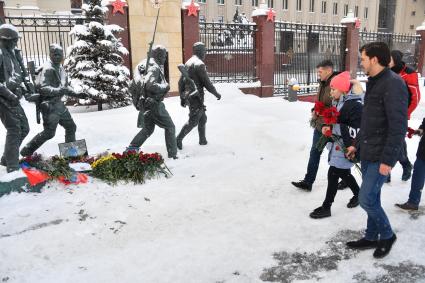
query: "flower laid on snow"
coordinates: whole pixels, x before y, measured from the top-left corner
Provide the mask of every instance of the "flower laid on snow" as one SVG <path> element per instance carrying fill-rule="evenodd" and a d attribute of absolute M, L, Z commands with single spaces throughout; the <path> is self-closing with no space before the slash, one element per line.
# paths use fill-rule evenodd
<path fill-rule="evenodd" d="M 107 162 L 111 160 L 116 159 L 116 158 L 113 154 L 109 154 L 111 155 L 104 156 L 98 159 L 91 164 L 91 166 L 93 169 L 105 162 Z"/>
<path fill-rule="evenodd" d="M 128 151 L 121 153 L 114 153 L 99 157 L 98 159 L 93 162 L 92 167 L 93 169 L 92 176 L 103 180 L 111 184 L 115 184 L 119 181 L 130 182 L 137 184 L 141 184 L 145 182 L 145 180 L 162 175 L 168 177 L 171 173 L 166 165 L 165 165 L 163 157 L 158 153 L 147 153 L 132 151 Z"/>

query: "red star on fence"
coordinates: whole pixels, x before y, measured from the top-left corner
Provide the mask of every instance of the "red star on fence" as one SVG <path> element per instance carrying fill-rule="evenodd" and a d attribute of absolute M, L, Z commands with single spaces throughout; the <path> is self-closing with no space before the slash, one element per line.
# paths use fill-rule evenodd
<path fill-rule="evenodd" d="M 269 21 L 274 22 L 274 18 L 276 13 L 275 12 L 271 7 L 267 13 L 267 21 Z"/>
<path fill-rule="evenodd" d="M 192 15 L 196 17 L 197 15 L 198 8 L 195 4 L 193 0 L 192 0 L 190 5 L 188 7 L 188 16 L 191 16 Z"/>
<path fill-rule="evenodd" d="M 355 21 L 355 28 L 359 29 L 361 24 L 360 18 L 359 20 L 358 17 Z"/>
<path fill-rule="evenodd" d="M 121 1 L 122 0 L 116 0 L 112 3 L 113 9 L 113 14 L 117 14 L 115 13 L 119 12 L 123 14 L 125 14 L 124 8 L 126 5 L 126 3 Z"/>

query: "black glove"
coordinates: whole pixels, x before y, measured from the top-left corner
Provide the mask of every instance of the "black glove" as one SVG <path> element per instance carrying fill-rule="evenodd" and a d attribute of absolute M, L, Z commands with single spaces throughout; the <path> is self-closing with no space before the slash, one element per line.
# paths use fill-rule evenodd
<path fill-rule="evenodd" d="M 219 100 L 221 99 L 221 95 L 217 93 L 216 96 L 218 101 Z"/>
<path fill-rule="evenodd" d="M 186 101 L 183 99 L 181 99 L 181 105 L 182 107 L 186 107 Z"/>

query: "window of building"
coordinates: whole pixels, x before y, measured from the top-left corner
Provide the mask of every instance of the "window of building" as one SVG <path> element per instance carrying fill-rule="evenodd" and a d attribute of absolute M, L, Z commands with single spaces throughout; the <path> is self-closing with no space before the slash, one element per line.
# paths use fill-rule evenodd
<path fill-rule="evenodd" d="M 223 23 L 224 21 L 224 17 L 222 16 L 218 16 L 218 21 L 219 23 Z"/>
<path fill-rule="evenodd" d="M 217 3 L 221 5 L 224 5 L 224 0 L 217 0 Z"/>
<path fill-rule="evenodd" d="M 302 0 L 296 0 L 296 9 L 297 11 L 301 11 L 302 9 Z"/>
<path fill-rule="evenodd" d="M 322 13 L 326 13 L 326 8 L 327 2 L 326 1 L 322 1 L 321 11 Z"/>
<path fill-rule="evenodd" d="M 258 0 L 252 0 L 252 6 L 257 7 L 258 7 Z"/>
<path fill-rule="evenodd" d="M 288 0 L 283 0 L 283 10 L 288 10 Z"/>
<path fill-rule="evenodd" d="M 364 18 L 367 19 L 368 17 L 368 7 L 365 7 L 364 10 Z"/>
<path fill-rule="evenodd" d="M 235 5 L 240 5 L 238 6 L 242 5 L 242 0 L 235 0 Z"/>
<path fill-rule="evenodd" d="M 333 15 L 338 15 L 338 4 L 339 3 L 335 2 L 333 4 Z"/>
<path fill-rule="evenodd" d="M 199 15 L 199 21 L 201 22 L 205 22 L 205 15 Z"/>
<path fill-rule="evenodd" d="M 274 0 L 268 0 L 267 3 L 268 3 L 268 7 L 270 8 L 274 8 Z"/>
<path fill-rule="evenodd" d="M 359 13 L 359 7 L 357 6 L 355 6 L 355 10 L 354 13 L 355 17 L 358 17 Z"/>
<path fill-rule="evenodd" d="M 345 4 L 344 7 L 344 14 L 343 12 L 344 16 L 347 16 L 348 12 L 348 4 Z"/>
<path fill-rule="evenodd" d="M 198 0 L 198 3 L 201 3 L 205 4 L 206 2 L 206 0 Z"/>
<path fill-rule="evenodd" d="M 416 15 L 416 11 L 412 11 L 411 14 L 411 16 L 415 16 Z"/>
<path fill-rule="evenodd" d="M 414 25 L 410 25 L 410 29 L 413 30 L 414 29 Z"/>
<path fill-rule="evenodd" d="M 310 0 L 309 3 L 309 12 L 314 12 L 314 8 L 315 0 Z"/>

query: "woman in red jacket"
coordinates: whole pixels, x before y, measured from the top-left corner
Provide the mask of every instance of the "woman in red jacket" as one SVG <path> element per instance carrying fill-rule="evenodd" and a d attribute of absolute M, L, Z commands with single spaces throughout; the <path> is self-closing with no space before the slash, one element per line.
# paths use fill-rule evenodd
<path fill-rule="evenodd" d="M 408 103 L 408 119 L 410 120 L 411 113 L 415 110 L 419 103 L 420 99 L 420 91 L 418 79 L 418 73 L 404 63 L 402 60 L 403 55 L 401 51 L 397 50 L 393 50 L 391 53 L 391 61 L 389 65 L 392 71 L 400 75 L 405 82 L 407 87 L 409 96 Z M 398 162 L 399 161 L 403 168 L 402 180 L 406 181 L 410 179 L 413 166 L 412 165 L 408 158 L 407 151 L 407 146 L 405 141 L 404 141 L 402 153 L 399 158 Z M 389 177 L 387 182 L 391 181 Z"/>

